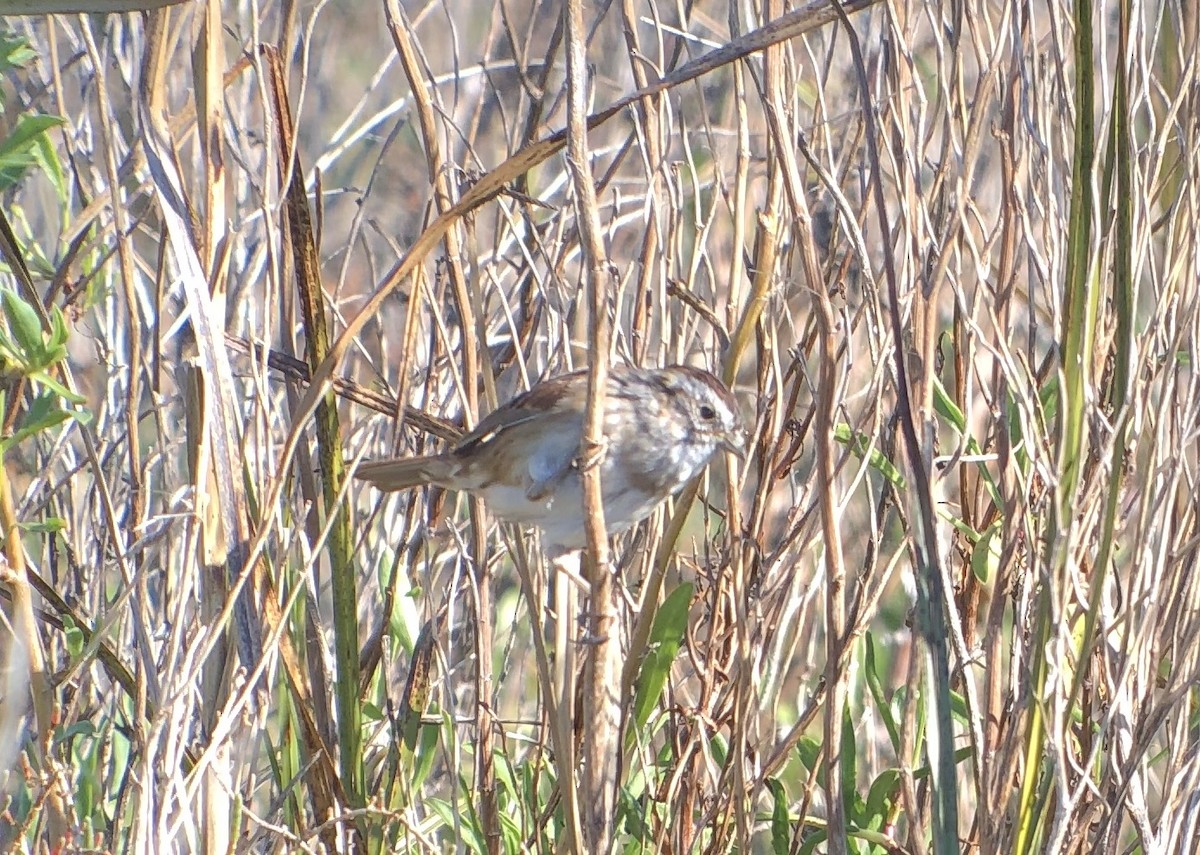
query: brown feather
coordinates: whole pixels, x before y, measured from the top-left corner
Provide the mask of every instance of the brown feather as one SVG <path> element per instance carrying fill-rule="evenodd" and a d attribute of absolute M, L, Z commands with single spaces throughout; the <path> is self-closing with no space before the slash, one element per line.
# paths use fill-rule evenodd
<path fill-rule="evenodd" d="M 583 411 L 580 401 L 581 389 L 576 379 L 586 372 L 576 371 L 543 380 L 509 402 L 493 411 L 455 445 L 454 453 L 458 455 L 469 455 L 477 448 L 492 442 L 508 429 L 545 416 L 562 408 L 565 401 L 568 409 Z"/>
<path fill-rule="evenodd" d="M 434 456 L 389 459 L 363 463 L 356 469 L 356 477 L 370 482 L 382 491 L 396 491 L 427 485 L 434 485 L 453 488 L 453 480 L 458 467 L 457 463 L 441 455 Z"/>

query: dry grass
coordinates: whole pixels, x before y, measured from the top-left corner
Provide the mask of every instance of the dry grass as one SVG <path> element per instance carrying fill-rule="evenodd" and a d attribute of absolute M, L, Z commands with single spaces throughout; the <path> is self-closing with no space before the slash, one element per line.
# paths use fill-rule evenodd
<path fill-rule="evenodd" d="M 556 4 L 399 3 L 369 4 L 180 7 L 143 15 L 3 19 L 4 45 L 23 37 L 31 51 L 10 52 L 0 91 L 0 229 L 4 298 L 0 526 L 9 533 L 0 581 L 0 851 L 597 851 L 610 834 L 623 852 L 1192 852 L 1200 829 L 1198 465 L 1200 286 L 1196 11 L 1178 0 L 1157 8 L 849 3 L 846 23 L 822 0 L 805 10 L 717 3 L 588 5 L 569 27 Z M 533 536 L 490 524 L 484 508 L 430 490 L 383 497 L 348 477 L 359 459 L 433 448 L 541 376 L 597 361 L 705 364 L 730 379 L 755 430 L 749 461 L 720 463 L 660 514 L 585 568 L 593 598 L 541 560 Z M 52 350 L 57 310 L 70 322 L 65 355 Z M 572 48 L 591 72 L 568 85 Z"/>

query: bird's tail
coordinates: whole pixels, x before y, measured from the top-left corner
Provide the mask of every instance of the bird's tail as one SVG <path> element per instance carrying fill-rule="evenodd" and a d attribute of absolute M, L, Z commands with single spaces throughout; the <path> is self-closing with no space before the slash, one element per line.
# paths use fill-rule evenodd
<path fill-rule="evenodd" d="M 397 491 L 425 485 L 448 486 L 447 481 L 454 476 L 455 463 L 440 455 L 385 459 L 360 464 L 355 473 L 357 478 L 371 482 L 374 486 L 383 491 Z"/>

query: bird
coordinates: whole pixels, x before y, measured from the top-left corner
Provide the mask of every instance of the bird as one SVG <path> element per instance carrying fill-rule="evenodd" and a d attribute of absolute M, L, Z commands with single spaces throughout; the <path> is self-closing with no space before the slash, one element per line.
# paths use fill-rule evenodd
<path fill-rule="evenodd" d="M 570 553 L 586 546 L 579 458 L 587 401 L 588 374 L 585 369 L 546 378 L 495 410 L 445 453 L 385 459 L 361 463 L 355 475 L 383 491 L 400 491 L 429 485 L 479 496 L 498 519 L 541 529 L 543 547 L 550 556 Z M 605 447 L 600 473 L 604 517 L 609 536 L 623 532 L 651 514 L 666 498 L 679 492 L 722 450 L 744 458 L 747 444 L 738 405 L 731 391 L 709 371 L 685 365 L 673 365 L 658 369 L 613 365 L 608 373 L 603 424 Z"/>

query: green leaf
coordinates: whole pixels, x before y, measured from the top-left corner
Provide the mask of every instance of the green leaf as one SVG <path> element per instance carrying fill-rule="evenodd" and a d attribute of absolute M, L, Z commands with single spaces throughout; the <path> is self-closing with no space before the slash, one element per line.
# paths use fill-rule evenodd
<path fill-rule="evenodd" d="M 431 724 L 423 724 L 420 728 L 415 754 L 415 761 L 410 779 L 412 792 L 419 792 L 429 775 L 438 754 L 439 726 Z"/>
<path fill-rule="evenodd" d="M 91 421 L 91 414 L 86 411 L 63 409 L 62 398 L 52 391 L 43 391 L 32 403 L 22 418 L 19 426 L 12 435 L 0 440 L 0 453 L 5 452 L 30 437 L 51 429 L 70 419 L 86 424 Z"/>
<path fill-rule="evenodd" d="M 495 759 L 494 766 L 496 780 L 499 787 L 499 791 L 506 796 L 515 800 L 520 797 L 513 774 L 513 769 L 507 756 L 501 751 L 496 750 L 492 752 Z"/>
<path fill-rule="evenodd" d="M 622 828 L 626 836 L 634 840 L 647 840 L 653 832 L 646 820 L 647 816 L 647 808 L 625 787 L 620 787 L 618 794 L 618 827 Z"/>
<path fill-rule="evenodd" d="M 645 727 L 661 695 L 687 629 L 689 612 L 694 589 L 692 583 L 684 583 L 675 588 L 664 600 L 655 617 L 648 644 L 648 649 L 642 664 L 636 684 L 635 703 L 635 719 L 637 732 Z"/>
<path fill-rule="evenodd" d="M 23 522 L 19 523 L 19 527 L 24 531 L 33 533 L 52 534 L 66 530 L 66 523 L 62 518 L 56 517 L 50 517 L 44 520 L 33 522 Z"/>
<path fill-rule="evenodd" d="M 80 738 L 93 738 L 99 735 L 99 730 L 96 724 L 89 720 L 82 720 L 73 723 L 55 732 L 54 742 L 59 745 Z"/>
<path fill-rule="evenodd" d="M 787 855 L 790 849 L 790 843 L 791 831 L 787 797 L 782 783 L 777 778 L 767 778 L 765 782 L 772 796 L 771 837 L 772 851 L 778 855 Z"/>
<path fill-rule="evenodd" d="M 35 165 L 45 157 L 42 143 L 47 142 L 46 133 L 50 128 L 63 124 L 62 118 L 49 115 L 26 115 L 18 119 L 11 133 L 0 141 L 0 190 L 7 189 L 19 183 L 31 166 Z"/>
<path fill-rule="evenodd" d="M 455 831 L 463 835 L 458 842 L 460 846 L 464 843 L 470 851 L 482 855 L 486 850 L 476 821 L 471 813 L 462 811 L 441 799 L 426 799 L 425 805 L 440 821 L 447 831 Z"/>
<path fill-rule="evenodd" d="M 976 439 L 968 433 L 966 416 L 950 397 L 939 379 L 935 377 L 933 395 L 934 410 L 949 422 L 955 429 L 959 435 L 965 438 L 967 452 L 972 455 L 983 455 L 982 449 Z M 993 503 L 997 507 L 1003 506 L 999 490 L 988 467 L 977 463 L 978 471 Z"/>
<path fill-rule="evenodd" d="M 500 816 L 501 834 L 504 844 L 500 851 L 509 852 L 520 852 L 523 847 L 523 838 L 522 829 L 510 815 L 502 812 Z"/>
<path fill-rule="evenodd" d="M 813 771 L 817 765 L 821 750 L 821 744 L 810 736 L 803 736 L 798 742 L 796 746 L 796 751 L 802 763 L 809 772 Z"/>
<path fill-rule="evenodd" d="M 866 459 L 870 467 L 874 469 L 882 475 L 898 489 L 903 490 L 906 486 L 906 481 L 896 466 L 880 452 L 877 444 L 872 442 L 866 433 L 852 431 L 847 423 L 840 423 L 834 427 L 834 436 L 836 440 L 849 448 L 860 459 Z"/>
<path fill-rule="evenodd" d="M 857 821 L 862 812 L 862 802 L 857 790 L 857 747 L 849 704 L 844 704 L 840 740 L 840 752 L 839 773 L 841 778 L 845 815 L 853 821 Z"/>
<path fill-rule="evenodd" d="M 806 836 L 803 843 L 799 849 L 799 855 L 811 855 L 815 852 L 818 845 L 826 841 L 827 837 L 827 830 L 822 828 Z"/>
<path fill-rule="evenodd" d="M 708 748 L 712 753 L 714 760 L 718 766 L 723 766 L 727 760 L 728 750 L 728 745 L 724 738 L 718 733 L 712 736 L 708 741 Z"/>
<path fill-rule="evenodd" d="M 24 366 L 19 355 L 19 348 L 9 335 L 4 325 L 0 323 L 0 360 L 4 363 L 3 372 L 19 374 L 23 372 Z"/>
<path fill-rule="evenodd" d="M 70 414 L 61 407 L 61 400 L 58 396 L 48 392 L 44 392 L 35 398 L 24 415 L 19 426 L 12 436 L 4 440 L 5 448 L 9 447 L 32 435 L 52 428 L 70 418 Z"/>
<path fill-rule="evenodd" d="M 54 188 L 58 201 L 64 209 L 68 201 L 68 189 L 65 172 L 57 150 L 54 143 L 49 134 L 42 134 L 35 139 L 31 153 L 34 161 L 39 166 Z"/>
<path fill-rule="evenodd" d="M 868 688 L 887 732 L 893 749 L 898 755 L 900 751 L 900 738 L 897 723 L 878 674 L 878 668 L 875 637 L 873 633 L 867 632 L 865 638 L 865 663 L 864 672 Z"/>
<path fill-rule="evenodd" d="M 954 719 L 964 724 L 968 724 L 970 720 L 966 700 L 964 695 L 958 692 L 950 692 L 950 702 L 951 713 Z"/>
<path fill-rule="evenodd" d="M 37 55 L 25 38 L 12 32 L 0 31 L 0 74 L 13 70 L 22 68 L 34 61 Z M 0 103 L 4 103 L 1 98 Z"/>
<path fill-rule="evenodd" d="M 71 391 L 55 378 L 44 371 L 34 371 L 29 375 L 30 379 L 46 387 L 64 399 L 74 404 L 81 405 L 87 401 L 84 397 Z M 82 426 L 91 423 L 91 413 L 85 410 L 71 410 L 71 414 Z"/>
<path fill-rule="evenodd" d="M 16 344 L 18 358 L 27 366 L 37 369 L 46 367 L 43 359 L 45 347 L 41 323 L 35 310 L 12 290 L 4 289 L 3 294 L 3 306 L 9 329 Z"/>
<path fill-rule="evenodd" d="M 72 661 L 76 661 L 83 653 L 86 643 L 85 635 L 72 618 L 68 615 L 63 617 L 64 634 L 69 655 Z"/>
<path fill-rule="evenodd" d="M 965 434 L 967 429 L 967 421 L 963 412 L 951 398 L 939 378 L 934 378 L 933 400 L 934 410 L 953 425 L 959 434 Z"/>
<path fill-rule="evenodd" d="M 52 305 L 50 311 L 51 331 L 49 339 L 51 347 L 65 347 L 69 337 L 69 332 L 63 311 L 56 305 Z"/>
<path fill-rule="evenodd" d="M 995 536 L 1000 532 L 1001 520 L 996 520 L 981 534 L 973 546 L 970 559 L 972 571 L 978 580 L 983 583 L 987 583 L 993 568 L 999 563 L 999 549 L 995 542 Z"/>
<path fill-rule="evenodd" d="M 83 738 L 77 745 L 78 764 L 73 788 L 74 799 L 79 816 L 91 818 L 104 797 L 104 788 L 102 784 L 104 765 L 104 740 L 98 735 L 88 738 Z"/>
<path fill-rule="evenodd" d="M 895 769 L 888 769 L 880 773 L 873 782 L 869 790 L 861 823 L 863 827 L 875 830 L 882 830 L 889 818 L 900 792 L 900 772 Z"/>
<path fill-rule="evenodd" d="M 28 149 L 38 136 L 43 135 L 51 128 L 64 124 L 62 117 L 51 115 L 35 114 L 20 117 L 10 133 L 0 141 L 0 164 L 6 158 L 11 157 L 17 153 Z"/>

